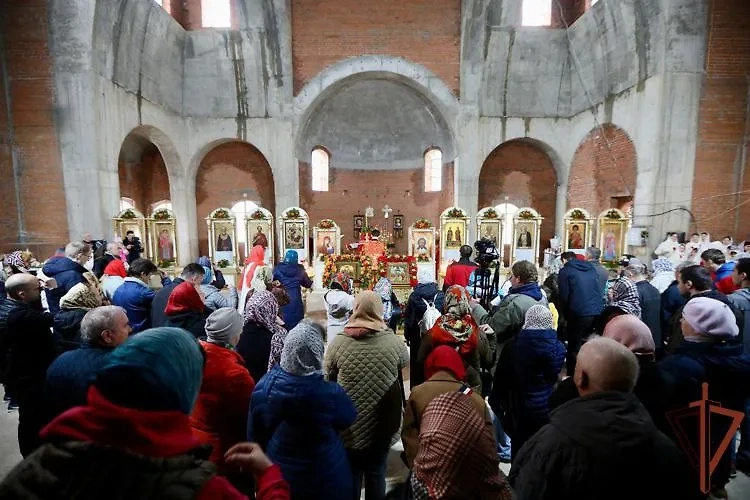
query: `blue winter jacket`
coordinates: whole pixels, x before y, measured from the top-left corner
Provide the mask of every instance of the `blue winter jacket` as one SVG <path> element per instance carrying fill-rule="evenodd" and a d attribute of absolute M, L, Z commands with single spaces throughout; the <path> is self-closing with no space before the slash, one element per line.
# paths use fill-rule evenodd
<path fill-rule="evenodd" d="M 513 380 L 514 390 L 517 394 L 517 403 L 521 418 L 531 418 L 537 420 L 547 421 L 549 417 L 548 401 L 565 360 L 566 350 L 564 345 L 559 341 L 555 330 L 521 330 L 515 341 L 513 357 Z"/>
<path fill-rule="evenodd" d="M 596 316 L 600 314 L 604 306 L 603 296 L 601 292 L 601 283 L 596 268 L 588 261 L 573 260 L 566 263 L 560 271 L 558 277 L 559 294 L 565 309 L 563 313 L 568 317 L 573 316 L 579 317 Z"/>
<path fill-rule="evenodd" d="M 731 276 L 734 269 L 736 263 L 734 261 L 730 261 L 723 264 L 718 268 L 716 272 L 716 276 L 714 282 L 715 283 L 729 276 Z"/>
<path fill-rule="evenodd" d="M 276 366 L 258 382 L 252 395 L 248 420 L 248 440 L 258 442 L 274 463 L 278 464 L 291 489 L 291 497 L 297 499 L 335 499 L 350 500 L 353 496 L 352 477 L 345 448 L 339 434 L 356 420 L 357 413 L 356 408 L 342 387 L 332 382 L 326 382 L 320 374 L 305 376 L 293 375 Z"/>
<path fill-rule="evenodd" d="M 290 330 L 299 323 L 304 316 L 304 306 L 302 300 L 301 287 L 309 288 L 312 287 L 312 282 L 305 272 L 304 267 L 296 263 L 289 263 L 281 262 L 275 266 L 273 273 L 273 279 L 280 281 L 287 291 L 290 300 L 289 304 L 281 307 L 281 314 L 285 323 L 285 327 Z"/>
<path fill-rule="evenodd" d="M 57 314 L 60 309 L 59 304 L 62 297 L 74 286 L 79 283 L 86 283 L 85 279 L 82 275 L 88 271 L 77 262 L 65 257 L 53 257 L 45 263 L 42 269 L 43 274 L 48 277 L 56 279 L 57 287 L 46 291 L 48 306 L 50 312 L 53 316 Z"/>
<path fill-rule="evenodd" d="M 151 308 L 155 292 L 140 280 L 132 277 L 126 277 L 124 282 L 116 291 L 112 299 L 112 303 L 125 309 L 133 334 L 147 329 L 151 327 Z"/>

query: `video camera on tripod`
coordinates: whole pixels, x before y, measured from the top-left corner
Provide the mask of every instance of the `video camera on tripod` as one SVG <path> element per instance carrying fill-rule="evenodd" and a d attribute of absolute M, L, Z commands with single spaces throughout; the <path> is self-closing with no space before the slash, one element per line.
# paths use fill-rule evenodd
<path fill-rule="evenodd" d="M 474 272 L 473 286 L 470 286 L 472 296 L 479 299 L 481 304 L 485 309 L 489 310 L 492 299 L 498 294 L 499 286 L 499 261 L 500 255 L 494 242 L 487 238 L 483 238 L 475 242 L 474 247 L 477 253 L 475 260 L 479 267 Z"/>
<path fill-rule="evenodd" d="M 481 267 L 488 267 L 494 261 L 499 260 L 500 255 L 493 241 L 487 238 L 483 238 L 475 242 L 474 247 L 477 253 L 476 260 L 477 264 Z"/>

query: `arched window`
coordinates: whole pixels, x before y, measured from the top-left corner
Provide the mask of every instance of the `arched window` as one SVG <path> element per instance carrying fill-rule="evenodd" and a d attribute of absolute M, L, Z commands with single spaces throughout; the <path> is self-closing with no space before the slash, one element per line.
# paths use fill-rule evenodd
<path fill-rule="evenodd" d="M 432 148 L 427 151 L 424 156 L 425 163 L 424 166 L 425 192 L 439 192 L 442 188 L 442 152 L 436 148 Z"/>
<path fill-rule="evenodd" d="M 231 28 L 231 17 L 230 0 L 202 0 L 201 6 L 202 24 L 203 28 Z"/>
<path fill-rule="evenodd" d="M 121 197 L 120 200 L 120 211 L 122 211 L 128 209 L 137 209 L 134 200 L 131 198 L 125 197 Z"/>
<path fill-rule="evenodd" d="M 151 205 L 151 209 L 152 213 L 156 211 L 156 210 L 165 209 L 172 210 L 172 204 L 170 200 L 161 200 Z"/>
<path fill-rule="evenodd" d="M 522 26 L 550 26 L 552 21 L 551 17 L 552 11 L 552 0 L 523 0 L 522 9 Z"/>
<path fill-rule="evenodd" d="M 311 155 L 312 175 L 312 191 L 329 191 L 329 153 L 324 149 L 319 147 L 314 149 L 313 150 Z"/>
<path fill-rule="evenodd" d="M 259 206 L 254 202 L 246 200 L 236 202 L 232 205 L 231 210 L 236 220 L 238 250 L 243 261 L 247 254 L 247 237 L 245 229 L 245 217 L 256 211 Z"/>
<path fill-rule="evenodd" d="M 498 214 L 503 218 L 503 245 L 510 245 L 513 237 L 513 226 L 514 222 L 513 219 L 518 210 L 518 207 L 509 203 L 504 203 L 496 206 L 495 209 Z"/>

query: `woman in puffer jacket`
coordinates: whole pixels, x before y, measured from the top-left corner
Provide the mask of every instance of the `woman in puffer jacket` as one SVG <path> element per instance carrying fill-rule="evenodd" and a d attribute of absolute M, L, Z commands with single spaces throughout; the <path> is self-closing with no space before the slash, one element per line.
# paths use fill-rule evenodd
<path fill-rule="evenodd" d="M 276 366 L 259 381 L 252 395 L 248 425 L 248 437 L 258 442 L 266 451 L 271 459 L 280 466 L 284 477 L 290 485 L 293 499 L 316 499 L 349 500 L 354 497 L 351 473 L 345 449 L 339 433 L 354 422 L 357 412 L 350 398 L 339 385 L 324 380 L 322 370 L 325 332 L 317 325 L 303 320 L 290 331 L 285 339 L 280 366 Z"/>
<path fill-rule="evenodd" d="M 204 270 L 204 278 L 200 286 L 201 291 L 204 297 L 204 302 L 206 306 L 213 311 L 223 308 L 236 308 L 238 301 L 238 293 L 236 287 L 231 284 L 228 285 L 229 293 L 229 297 L 224 296 L 218 288 L 212 283 L 214 276 L 211 267 L 206 266 L 202 266 Z"/>

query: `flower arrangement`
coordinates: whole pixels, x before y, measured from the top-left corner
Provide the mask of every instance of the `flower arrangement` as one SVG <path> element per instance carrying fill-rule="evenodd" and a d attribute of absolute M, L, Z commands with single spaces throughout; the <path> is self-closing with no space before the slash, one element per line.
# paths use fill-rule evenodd
<path fill-rule="evenodd" d="M 133 219 L 137 218 L 137 216 L 133 209 L 127 209 L 121 214 L 120 218 L 123 219 Z"/>
<path fill-rule="evenodd" d="M 483 217 L 489 219 L 497 219 L 498 215 L 497 211 L 493 208 L 487 208 L 483 213 Z"/>
<path fill-rule="evenodd" d="M 427 229 L 433 227 L 432 223 L 427 219 L 422 217 L 421 217 L 416 220 L 414 224 L 414 228 L 419 229 Z"/>
<path fill-rule="evenodd" d="M 229 211 L 225 209 L 218 209 L 212 214 L 212 218 L 217 219 L 230 219 L 231 217 Z"/>
<path fill-rule="evenodd" d="M 611 209 L 605 214 L 605 218 L 610 219 L 619 219 L 623 218 L 621 216 L 616 209 Z"/>
<path fill-rule="evenodd" d="M 464 211 L 459 208 L 455 207 L 453 207 L 447 212 L 446 216 L 449 218 L 461 218 L 465 217 L 465 215 Z"/>
<path fill-rule="evenodd" d="M 432 260 L 430 256 L 428 255 L 420 255 L 416 256 L 416 261 L 419 262 L 431 262 Z"/>
<path fill-rule="evenodd" d="M 578 209 L 575 209 L 571 212 L 570 217 L 571 219 L 580 220 L 584 220 L 587 218 L 586 217 L 582 210 Z"/>
<path fill-rule="evenodd" d="M 166 260 L 160 260 L 158 263 L 158 267 L 161 268 L 169 268 L 174 267 L 175 263 L 175 259 L 168 259 Z"/>
<path fill-rule="evenodd" d="M 226 268 L 228 267 L 230 263 L 229 260 L 225 259 L 222 259 L 218 261 L 217 264 L 219 268 Z"/>
<path fill-rule="evenodd" d="M 170 214 L 169 210 L 165 209 L 160 209 L 153 213 L 153 219 L 158 220 L 168 220 L 172 218 L 171 214 Z"/>
<path fill-rule="evenodd" d="M 321 229 L 332 229 L 335 227 L 335 223 L 333 220 L 329 219 L 324 219 L 319 222 L 317 227 Z"/>
<path fill-rule="evenodd" d="M 380 277 L 388 277 L 388 263 L 400 263 L 404 262 L 408 264 L 408 268 L 409 286 L 413 288 L 417 285 L 417 258 L 413 256 L 397 255 L 392 255 L 390 256 L 380 256 L 377 261 L 377 271 Z"/>
<path fill-rule="evenodd" d="M 263 211 L 259 210 L 255 210 L 251 215 L 250 218 L 256 220 L 265 220 L 266 216 Z"/>
<path fill-rule="evenodd" d="M 286 211 L 284 218 L 291 219 L 295 219 L 300 218 L 301 215 L 298 209 L 294 208 L 291 208 Z"/>
<path fill-rule="evenodd" d="M 342 254 L 340 255 L 326 255 L 323 259 L 325 263 L 322 279 L 323 285 L 327 287 L 338 268 L 338 263 L 347 262 L 358 262 L 361 267 L 359 279 L 356 283 L 362 289 L 369 288 L 372 283 L 372 263 L 370 257 L 366 255 L 352 254 Z M 351 278 L 354 279 L 353 275 Z"/>
<path fill-rule="evenodd" d="M 517 218 L 522 219 L 534 219 L 535 217 L 533 213 L 528 210 L 522 210 L 517 214 Z"/>

